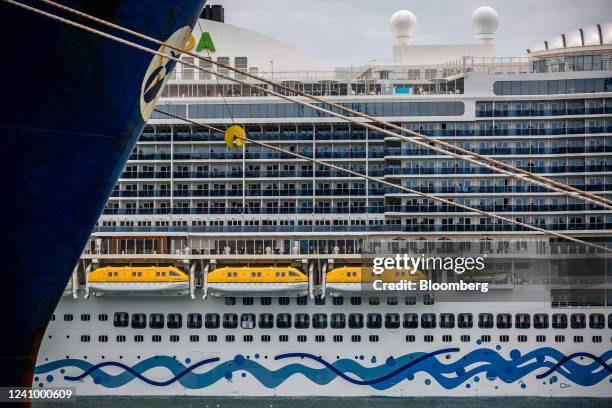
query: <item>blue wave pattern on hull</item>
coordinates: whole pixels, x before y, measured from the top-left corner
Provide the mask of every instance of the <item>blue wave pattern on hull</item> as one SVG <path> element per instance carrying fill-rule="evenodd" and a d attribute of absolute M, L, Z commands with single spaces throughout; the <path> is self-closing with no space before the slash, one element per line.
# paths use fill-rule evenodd
<path fill-rule="evenodd" d="M 612 374 L 612 369 L 608 363 L 612 356 L 612 349 L 598 356 L 584 352 L 565 355 L 554 348 L 543 347 L 522 355 L 517 349 L 510 352 L 510 359 L 506 359 L 497 351 L 483 347 L 458 358 L 455 353 L 460 350 L 456 348 L 443 349 L 429 353 L 416 352 L 396 358 L 390 357 L 383 363 L 377 365 L 373 358 L 371 367 L 365 366 L 355 360 L 344 358 L 331 363 L 317 356 L 306 353 L 294 353 L 277 355 L 274 359 L 278 361 L 296 359 L 318 363 L 322 368 L 315 368 L 299 363 L 290 363 L 276 370 L 271 370 L 256 361 L 261 358 L 256 353 L 253 360 L 237 354 L 233 359 L 220 363 L 202 374 L 193 371 L 220 361 L 218 358 L 211 358 L 186 366 L 174 358 L 166 356 L 151 357 L 130 367 L 122 363 L 111 361 L 95 364 L 79 359 L 63 359 L 41 365 L 36 368 L 36 374 L 45 374 L 59 369 L 63 374 L 68 367 L 80 368 L 82 372 L 75 376 L 64 375 L 66 381 L 79 381 L 88 376 L 92 377 L 95 383 L 107 388 L 118 388 L 137 378 L 153 386 L 166 386 L 178 381 L 184 388 L 199 389 L 207 387 L 223 379 L 232 381 L 237 371 L 244 377 L 248 372 L 267 388 L 276 388 L 294 374 L 302 374 L 315 384 L 324 385 L 339 377 L 353 384 L 369 386 L 378 390 L 386 390 L 405 380 L 413 381 L 416 373 L 423 372 L 431 376 L 445 389 L 454 389 L 471 380 L 478 381 L 481 374 L 491 381 L 499 380 L 505 383 L 519 382 L 534 371 L 544 369 L 535 376 L 539 379 L 548 378 L 550 385 L 558 380 L 551 374 L 557 373 L 573 383 L 586 387 L 597 384 Z M 158 367 L 166 367 L 174 376 L 162 381 L 154 380 L 144 375 L 149 370 Z M 108 374 L 103 368 L 110 366 L 121 368 L 125 371 L 117 375 Z M 425 380 L 428 385 L 431 380 Z"/>

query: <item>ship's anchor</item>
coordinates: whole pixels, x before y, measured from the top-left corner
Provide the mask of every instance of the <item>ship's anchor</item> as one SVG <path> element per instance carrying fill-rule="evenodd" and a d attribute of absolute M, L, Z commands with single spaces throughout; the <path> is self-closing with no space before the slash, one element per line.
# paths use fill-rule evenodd
<path fill-rule="evenodd" d="M 225 142 L 228 148 L 229 149 L 236 148 L 240 148 L 244 145 L 246 136 L 246 132 L 244 128 L 238 125 L 231 125 L 225 132 Z"/>

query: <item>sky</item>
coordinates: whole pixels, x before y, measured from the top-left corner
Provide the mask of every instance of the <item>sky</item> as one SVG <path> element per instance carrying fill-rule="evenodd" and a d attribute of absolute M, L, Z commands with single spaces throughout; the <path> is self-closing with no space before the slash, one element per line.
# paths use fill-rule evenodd
<path fill-rule="evenodd" d="M 375 58 L 390 58 L 393 39 L 388 27 L 389 18 L 396 10 L 405 9 L 412 11 L 418 19 L 418 27 L 413 39 L 413 45 L 474 43 L 475 39 L 470 20 L 471 14 L 476 8 L 486 5 L 494 8 L 500 16 L 500 26 L 496 34 L 496 51 L 498 56 L 521 56 L 526 49 L 553 36 L 585 26 L 612 21 L 612 0 L 368 0 L 209 0 L 208 4 L 220 4 L 225 7 L 225 22 L 253 30 L 287 42 L 332 65 L 360 65 Z"/>

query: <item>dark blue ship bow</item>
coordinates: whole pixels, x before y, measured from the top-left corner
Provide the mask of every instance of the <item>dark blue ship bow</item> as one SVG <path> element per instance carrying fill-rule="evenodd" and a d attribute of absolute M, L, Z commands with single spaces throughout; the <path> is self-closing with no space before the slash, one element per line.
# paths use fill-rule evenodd
<path fill-rule="evenodd" d="M 0 386 L 26 386 L 31 384 L 33 367 L 41 337 L 104 205 L 155 103 L 163 79 L 173 67 L 174 63 L 5 3 L 0 2 L 0 31 L 3 44 L 3 53 L 0 71 L 3 85 L 0 106 L 0 148 L 3 176 L 0 204 L 0 322 Z M 182 46 L 203 7 L 205 0 L 61 0 L 63 4 L 164 41 Z M 69 18 L 76 18 L 33 0 L 20 1 Z M 144 45 L 157 49 L 156 45 L 129 38 Z M 78 18 L 79 23 L 93 25 L 87 20 Z"/>

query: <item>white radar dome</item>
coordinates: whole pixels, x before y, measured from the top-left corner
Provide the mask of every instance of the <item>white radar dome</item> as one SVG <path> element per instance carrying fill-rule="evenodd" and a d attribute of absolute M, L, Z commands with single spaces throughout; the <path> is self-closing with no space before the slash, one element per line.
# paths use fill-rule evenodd
<path fill-rule="evenodd" d="M 395 45 L 410 45 L 413 36 L 418 26 L 418 21 L 415 15 L 411 12 L 407 10 L 399 10 L 392 15 L 389 21 L 390 31 L 392 32 L 395 39 Z"/>
<path fill-rule="evenodd" d="M 498 14 L 493 8 L 486 6 L 478 8 L 474 11 L 471 17 L 471 21 L 473 29 L 476 35 L 477 42 L 481 44 L 492 44 L 494 37 L 494 33 L 498 30 L 500 18 Z"/>

